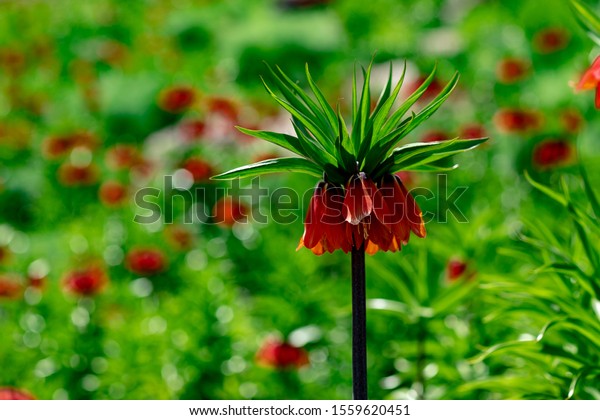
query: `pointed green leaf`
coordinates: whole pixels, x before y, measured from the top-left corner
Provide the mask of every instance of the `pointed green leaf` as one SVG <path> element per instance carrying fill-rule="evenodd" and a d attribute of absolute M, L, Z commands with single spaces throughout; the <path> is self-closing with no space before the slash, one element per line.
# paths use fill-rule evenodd
<path fill-rule="evenodd" d="M 389 71 L 388 78 L 384 87 L 381 93 L 373 110 L 372 115 L 375 115 L 389 98 L 392 92 L 392 88 L 393 68 L 392 62 L 390 60 L 389 67 Z"/>
<path fill-rule="evenodd" d="M 386 98 L 384 103 L 380 107 L 376 107 L 374 114 L 375 116 L 373 124 L 373 136 L 378 140 L 379 133 L 385 122 L 391 109 L 397 98 L 400 90 L 403 84 L 406 72 L 406 63 L 405 61 L 402 74 L 392 93 Z M 391 83 L 391 72 L 390 77 L 387 84 Z M 384 97 L 382 93 L 382 98 Z"/>
<path fill-rule="evenodd" d="M 264 140 L 284 148 L 297 154 L 302 155 L 304 154 L 300 150 L 300 143 L 298 138 L 285 134 L 259 130 L 254 130 L 236 126 L 239 131 L 247 135 Z"/>
<path fill-rule="evenodd" d="M 579 168 L 581 176 L 583 180 L 584 186 L 585 191 L 592 208 L 592 210 L 596 218 L 596 219 L 600 219 L 600 203 L 591 185 L 586 171 L 582 163 L 580 163 Z"/>
<path fill-rule="evenodd" d="M 391 132 L 380 140 L 381 146 L 377 155 L 373 155 L 369 160 L 376 162 L 380 161 L 396 146 L 399 141 L 432 115 L 436 112 L 449 96 L 458 83 L 458 73 L 456 73 L 451 80 L 435 99 L 430 103 L 421 111 L 418 114 L 411 116 L 406 125 L 404 120 L 400 126 L 401 130 L 396 129 Z M 387 130 L 387 122 L 383 129 L 384 133 Z M 389 121 L 391 121 L 392 116 Z"/>
<path fill-rule="evenodd" d="M 354 172 L 356 164 L 355 158 L 351 152 L 352 145 L 345 121 L 340 108 L 338 104 L 337 116 L 338 124 L 338 131 L 339 133 L 336 145 L 338 149 L 338 156 L 340 156 L 342 165 L 346 172 L 350 173 Z"/>
<path fill-rule="evenodd" d="M 434 67 L 429 75 L 425 80 L 419 87 L 419 88 L 412 93 L 401 105 L 384 124 L 383 131 L 387 133 L 394 129 L 398 125 L 402 118 L 408 111 L 421 97 L 423 95 L 434 79 L 437 70 L 437 66 Z"/>
<path fill-rule="evenodd" d="M 596 377 L 600 375 L 600 367 L 594 366 L 586 366 L 579 370 L 579 372 L 573 378 L 569 387 L 569 390 L 566 399 L 570 399 L 576 396 L 576 390 L 582 386 L 578 385 L 586 380 L 585 379 L 594 373 Z"/>
<path fill-rule="evenodd" d="M 309 116 L 299 110 L 291 104 L 283 100 L 276 95 L 263 80 L 266 89 L 276 101 L 294 117 L 300 121 L 314 136 L 327 152 L 331 154 L 334 152 L 332 142 L 323 131 L 319 125 Z"/>
<path fill-rule="evenodd" d="M 389 172 L 396 172 L 404 169 L 408 170 L 413 167 L 430 164 L 450 156 L 473 149 L 487 140 L 487 138 L 479 139 L 457 139 L 437 142 L 419 143 L 411 143 L 396 149 L 388 160 L 390 161 L 389 165 L 382 165 L 382 170 Z"/>
<path fill-rule="evenodd" d="M 464 303 L 468 296 L 473 294 L 478 287 L 478 283 L 474 281 L 463 281 L 457 283 L 438 296 L 437 297 L 431 306 L 435 312 L 436 316 L 442 315 L 448 312 L 448 311 L 453 312 L 457 306 Z"/>
<path fill-rule="evenodd" d="M 300 145 L 309 157 L 314 161 L 322 166 L 329 164 L 336 164 L 336 158 L 322 147 L 322 146 L 319 142 L 315 140 L 311 133 L 303 126 L 299 120 L 292 116 L 292 125 L 297 136 L 300 141 Z"/>
<path fill-rule="evenodd" d="M 318 101 L 329 122 L 330 126 L 334 129 L 336 135 L 339 133 L 335 129 L 337 126 L 337 120 L 335 112 L 331 106 L 327 101 L 324 95 L 314 81 L 309 71 L 308 63 L 307 62 L 305 69 L 307 80 L 311 89 Z"/>
<path fill-rule="evenodd" d="M 460 166 L 457 164 L 450 166 L 439 166 L 435 164 L 418 164 L 403 169 L 412 172 L 448 172 L 456 169 Z"/>
<path fill-rule="evenodd" d="M 528 172 L 525 170 L 524 175 L 529 184 L 552 199 L 564 206 L 567 206 L 567 201 L 564 196 L 556 192 L 550 188 L 532 179 Z"/>
<path fill-rule="evenodd" d="M 352 84 L 352 116 L 351 121 L 356 121 L 358 118 L 358 99 L 357 88 L 356 67 L 356 63 L 354 67 L 354 68 Z"/>
<path fill-rule="evenodd" d="M 594 269 L 596 273 L 600 273 L 600 263 L 599 258 L 594 245 L 593 245 L 584 228 L 580 222 L 574 210 L 570 208 L 570 212 L 575 226 L 575 229 L 582 244 L 587 257 Z M 600 295 L 596 297 L 600 299 Z"/>
<path fill-rule="evenodd" d="M 276 159 L 271 159 L 240 167 L 212 177 L 211 179 L 218 180 L 228 180 L 261 175 L 270 173 L 285 172 L 299 172 L 311 175 L 321 179 L 323 171 L 315 164 L 305 159 L 299 158 L 278 158 Z"/>
<path fill-rule="evenodd" d="M 316 117 L 315 122 L 323 132 L 329 135 L 329 141 L 334 135 L 335 127 L 330 124 L 327 117 L 313 100 L 305 92 L 298 84 L 293 81 L 283 72 L 279 66 L 275 66 L 284 83 L 292 89 L 304 103 L 310 111 L 310 113 Z"/>
<path fill-rule="evenodd" d="M 600 19 L 597 13 L 581 0 L 571 0 L 571 7 L 576 17 L 579 22 L 588 33 L 588 34 L 593 41 L 600 44 Z"/>
<path fill-rule="evenodd" d="M 537 336 L 536 341 L 541 342 L 547 336 L 549 329 L 565 329 L 577 332 L 579 336 L 587 338 L 591 343 L 600 348 L 600 331 L 590 324 L 581 325 L 581 321 L 577 319 L 567 317 L 551 320 L 545 325 Z"/>

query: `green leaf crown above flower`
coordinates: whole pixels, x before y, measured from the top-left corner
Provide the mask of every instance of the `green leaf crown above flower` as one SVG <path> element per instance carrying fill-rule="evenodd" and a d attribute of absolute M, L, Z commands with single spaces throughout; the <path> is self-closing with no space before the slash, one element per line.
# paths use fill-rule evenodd
<path fill-rule="evenodd" d="M 212 178 L 218 180 L 226 180 L 254 176 L 276 172 L 299 172 L 309 174 L 342 186 L 356 173 L 363 172 L 376 181 L 385 175 L 403 170 L 418 171 L 443 171 L 455 169 L 456 165 L 449 167 L 440 164 L 446 157 L 474 148 L 488 139 L 482 138 L 465 140 L 455 139 L 436 142 L 406 144 L 398 148 L 400 141 L 437 111 L 455 88 L 459 77 L 457 73 L 433 100 L 416 113 L 411 111 L 416 102 L 421 98 L 435 77 L 435 67 L 428 77 L 403 103 L 395 107 L 406 73 L 406 64 L 398 83 L 393 84 L 391 63 L 387 82 L 376 103 L 372 109 L 370 82 L 372 63 L 366 69 L 362 68 L 364 84 L 359 88 L 355 71 L 353 80 L 351 126 L 346 125 L 339 103 L 335 110 L 327 101 L 324 94 L 314 81 L 306 65 L 306 77 L 312 96 L 307 93 L 278 67 L 274 70 L 267 65 L 273 84 L 280 91 L 279 95 L 263 80 L 266 89 L 276 102 L 291 114 L 295 136 L 287 134 L 236 127 L 243 133 L 280 146 L 300 156 L 266 160 L 234 169 Z"/>

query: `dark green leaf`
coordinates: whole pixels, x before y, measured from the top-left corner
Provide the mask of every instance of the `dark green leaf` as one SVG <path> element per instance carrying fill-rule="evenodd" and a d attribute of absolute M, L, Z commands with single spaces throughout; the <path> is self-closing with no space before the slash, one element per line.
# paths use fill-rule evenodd
<path fill-rule="evenodd" d="M 584 187 L 589 201 L 596 219 L 600 219 L 600 203 L 595 193 L 592 188 L 588 177 L 587 172 L 581 163 L 579 166 L 580 173 L 584 183 Z"/>
<path fill-rule="evenodd" d="M 277 159 L 271 159 L 233 169 L 224 173 L 211 177 L 215 180 L 229 180 L 239 178 L 243 178 L 271 173 L 284 172 L 299 172 L 311 175 L 321 179 L 323 174 L 322 170 L 315 164 L 305 159 L 299 158 L 279 158 Z"/>
<path fill-rule="evenodd" d="M 416 166 L 429 164 L 439 160 L 474 148 L 486 141 L 487 137 L 480 139 L 471 139 L 465 140 L 457 139 L 438 142 L 420 143 L 411 143 L 396 149 L 392 154 L 389 160 L 390 164 L 385 170 L 389 172 L 394 172 Z"/>
<path fill-rule="evenodd" d="M 301 147 L 298 138 L 285 134 L 259 130 L 253 130 L 237 126 L 236 127 L 239 131 L 250 136 L 258 138 L 269 142 L 276 145 L 280 146 L 297 154 L 302 155 L 304 154 L 300 149 Z"/>

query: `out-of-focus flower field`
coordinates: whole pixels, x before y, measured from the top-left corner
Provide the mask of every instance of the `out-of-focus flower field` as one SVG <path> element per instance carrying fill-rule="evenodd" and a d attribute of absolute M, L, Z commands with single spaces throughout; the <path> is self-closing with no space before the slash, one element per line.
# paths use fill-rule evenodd
<path fill-rule="evenodd" d="M 316 257 L 307 249 L 296 250 L 314 181 L 296 174 L 263 176 L 259 185 L 269 193 L 254 200 L 248 193 L 253 184 L 212 181 L 210 177 L 231 168 L 289 152 L 242 134 L 234 126 L 290 132 L 289 116 L 278 107 L 260 82 L 268 73 L 263 62 L 279 66 L 306 88 L 305 63 L 331 102 L 350 112 L 353 66 L 374 60 L 372 88 L 382 89 L 392 61 L 396 81 L 406 61 L 407 74 L 400 96 L 406 99 L 437 65 L 437 74 L 423 97 L 432 100 L 457 70 L 461 75 L 460 84 L 438 113 L 407 137 L 412 141 L 491 137 L 481 148 L 449 160 L 461 166 L 456 172 L 401 173 L 427 218 L 427 238 L 415 238 L 399 252 L 367 256 L 369 396 L 378 399 L 600 398 L 600 206 L 593 191 L 600 195 L 599 121 L 592 91 L 575 92 L 573 87 L 595 58 L 593 46 L 564 0 L 369 0 L 256 0 L 0 1 L 0 398 L 85 399 L 334 399 L 351 397 L 350 257 L 340 251 Z"/>

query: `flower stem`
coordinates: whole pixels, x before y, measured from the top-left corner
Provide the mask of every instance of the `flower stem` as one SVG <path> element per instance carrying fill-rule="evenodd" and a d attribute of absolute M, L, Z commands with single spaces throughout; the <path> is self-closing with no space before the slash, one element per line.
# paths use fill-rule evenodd
<path fill-rule="evenodd" d="M 364 400 L 368 399 L 367 384 L 367 358 L 366 345 L 367 341 L 366 332 L 366 292 L 365 269 L 365 250 L 363 245 L 360 249 L 352 247 L 352 345 L 353 350 L 352 354 L 353 376 L 353 398 L 356 400 Z"/>

